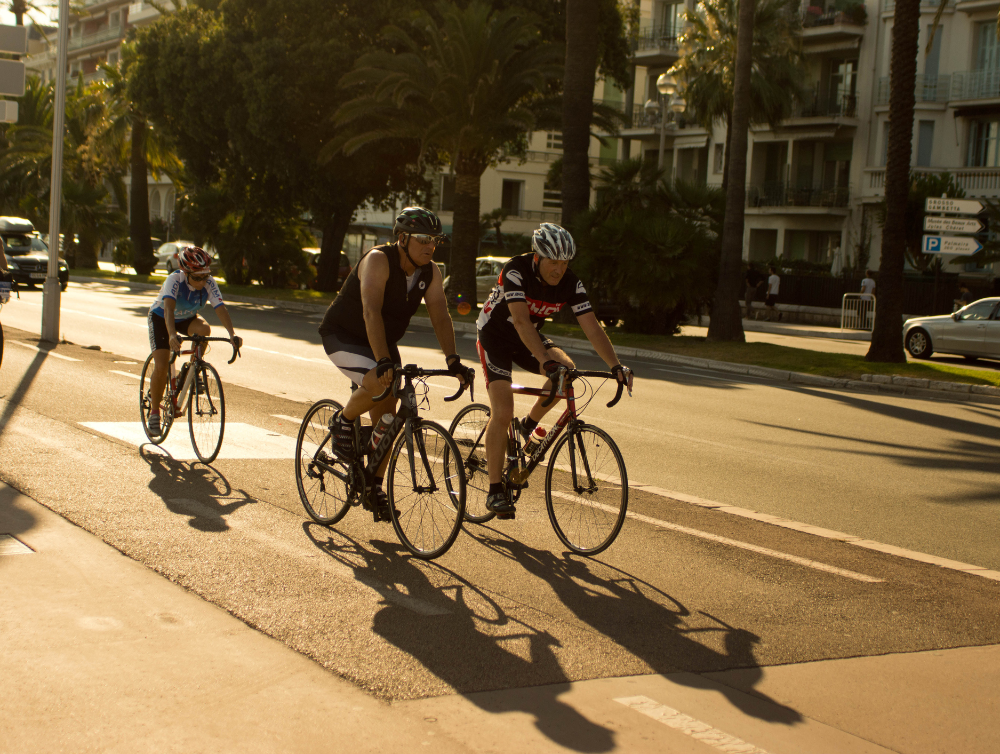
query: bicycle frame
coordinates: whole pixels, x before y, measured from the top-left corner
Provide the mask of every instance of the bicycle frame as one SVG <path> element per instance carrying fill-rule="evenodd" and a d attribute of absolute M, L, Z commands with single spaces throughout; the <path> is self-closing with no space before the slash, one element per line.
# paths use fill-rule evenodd
<path fill-rule="evenodd" d="M 520 445 L 520 438 L 516 435 L 513 424 L 508 429 L 509 442 L 514 451 L 505 473 L 509 473 L 512 482 L 517 485 L 522 485 L 540 463 L 545 453 L 555 442 L 566 427 L 581 421 L 576 417 L 575 392 L 571 381 L 555 398 L 565 398 L 567 407 L 525 464 L 523 451 Z M 550 396 L 550 391 L 539 388 L 533 388 L 512 384 L 512 390 L 514 394 L 536 397 Z"/>

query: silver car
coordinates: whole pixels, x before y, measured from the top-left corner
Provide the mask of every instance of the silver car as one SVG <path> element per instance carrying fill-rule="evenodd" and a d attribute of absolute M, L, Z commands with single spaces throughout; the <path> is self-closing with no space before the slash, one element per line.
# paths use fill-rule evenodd
<path fill-rule="evenodd" d="M 915 358 L 929 358 L 933 352 L 958 354 L 973 362 L 977 357 L 1000 358 L 1000 296 L 978 300 L 951 314 L 907 319 L 903 327 L 904 347 Z"/>
<path fill-rule="evenodd" d="M 486 257 L 477 257 L 476 262 L 477 299 L 481 304 L 488 298 L 494 286 L 498 284 L 500 274 L 504 265 L 510 261 L 510 257 L 498 257 L 488 256 Z M 449 292 L 450 276 L 442 280 L 447 296 Z"/>

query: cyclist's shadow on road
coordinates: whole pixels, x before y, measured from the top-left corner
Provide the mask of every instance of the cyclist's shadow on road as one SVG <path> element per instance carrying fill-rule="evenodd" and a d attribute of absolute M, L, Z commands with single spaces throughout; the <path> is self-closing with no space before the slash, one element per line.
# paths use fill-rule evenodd
<path fill-rule="evenodd" d="M 171 512 L 187 517 L 189 526 L 199 531 L 220 533 L 231 529 L 225 517 L 244 505 L 256 502 L 241 489 L 234 500 L 234 493 L 227 479 L 213 467 L 198 462 L 190 463 L 177 460 L 156 446 L 145 444 L 139 447 L 140 455 L 149 466 L 153 475 L 148 484 L 150 491 L 160 497 Z"/>

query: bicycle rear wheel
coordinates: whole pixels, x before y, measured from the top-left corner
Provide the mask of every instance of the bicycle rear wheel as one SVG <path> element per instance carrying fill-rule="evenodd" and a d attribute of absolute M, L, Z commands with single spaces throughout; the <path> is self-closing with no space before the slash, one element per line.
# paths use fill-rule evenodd
<path fill-rule="evenodd" d="M 209 464 L 215 460 L 220 450 L 225 428 L 225 405 L 223 388 L 217 372 L 211 364 L 203 363 L 198 368 L 191 388 L 188 406 L 189 431 L 193 447 L 199 459 L 204 463 Z"/>
<path fill-rule="evenodd" d="M 607 433 L 591 425 L 582 425 L 572 429 L 558 441 L 549 458 L 545 481 L 545 498 L 550 520 L 558 537 L 574 553 L 594 556 L 609 547 L 618 535 L 625 520 L 628 502 L 628 485 L 626 468 L 619 449 Z"/>
<path fill-rule="evenodd" d="M 350 507 L 353 494 L 358 494 L 344 480 L 355 478 L 354 464 L 341 460 L 332 449 L 332 437 L 329 427 L 334 414 L 342 409 L 340 403 L 326 399 L 319 401 L 309 408 L 300 427 L 296 443 L 295 477 L 299 495 L 307 514 L 318 523 L 325 525 L 335 524 L 345 516 Z M 364 494 L 363 478 L 360 494 Z"/>
<path fill-rule="evenodd" d="M 465 474 L 466 488 L 465 520 L 476 523 L 485 523 L 497 515 L 485 507 L 489 489 L 489 482 L 485 446 L 485 431 L 490 415 L 490 408 L 483 404 L 474 403 L 463 408 L 454 418 L 448 430 L 459 449 Z"/>
<path fill-rule="evenodd" d="M 459 450 L 451 435 L 436 423 L 421 420 L 413 425 L 412 446 L 407 442 L 405 426 L 394 442 L 386 477 L 392 522 L 401 542 L 419 559 L 434 559 L 445 553 L 453 543 L 461 528 L 465 506 L 465 476 L 462 469 Z"/>
<path fill-rule="evenodd" d="M 146 359 L 141 373 L 140 384 L 140 417 L 144 432 L 151 443 L 159 444 L 165 441 L 172 425 L 174 417 L 171 400 L 169 396 L 169 381 L 166 386 L 160 404 L 160 431 L 158 435 L 150 432 L 148 422 L 152 404 L 150 396 L 150 382 L 154 367 L 152 354 Z"/>

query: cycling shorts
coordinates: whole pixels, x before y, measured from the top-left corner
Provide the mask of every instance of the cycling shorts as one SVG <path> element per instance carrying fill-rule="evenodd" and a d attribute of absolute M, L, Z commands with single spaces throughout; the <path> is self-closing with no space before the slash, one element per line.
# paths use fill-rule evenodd
<path fill-rule="evenodd" d="M 372 349 L 367 345 L 350 344 L 343 341 L 333 334 L 324 334 L 322 338 L 323 346 L 326 353 L 335 366 L 356 385 L 360 386 L 365 375 L 377 366 L 377 360 Z M 394 364 L 399 364 L 401 357 L 397 346 L 393 344 L 389 346 L 390 356 Z"/>
<path fill-rule="evenodd" d="M 152 351 L 169 349 L 169 338 L 164 317 L 150 312 L 147 318 L 150 347 Z M 197 316 L 182 320 L 175 320 L 175 329 L 178 334 L 187 335 L 189 326 L 197 317 Z"/>
<path fill-rule="evenodd" d="M 494 381 L 512 382 L 512 368 L 514 363 L 534 375 L 541 375 L 541 366 L 524 343 L 519 341 L 515 344 L 486 330 L 478 330 L 477 348 L 482 365 L 487 387 Z M 554 347 L 553 341 L 541 335 L 543 346 L 547 349 Z"/>

